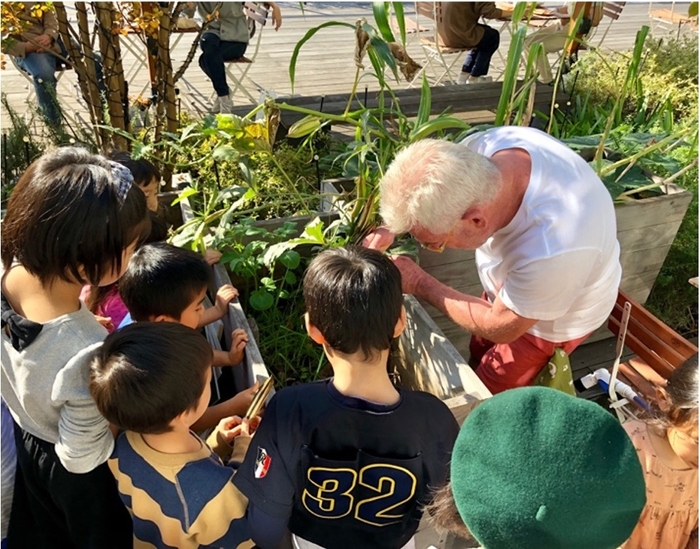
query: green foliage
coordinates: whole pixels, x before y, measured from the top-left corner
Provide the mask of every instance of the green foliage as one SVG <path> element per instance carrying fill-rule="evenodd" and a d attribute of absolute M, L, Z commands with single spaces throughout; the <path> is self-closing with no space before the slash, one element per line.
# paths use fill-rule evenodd
<path fill-rule="evenodd" d="M 669 131 L 674 123 L 697 124 L 698 98 L 698 48 L 697 35 L 678 38 L 646 39 L 642 59 L 634 84 L 621 107 L 621 117 L 627 122 L 643 127 L 643 131 L 653 129 Z M 603 54 L 598 51 L 582 57 L 567 77 L 568 87 L 572 92 L 577 107 L 584 102 L 587 109 L 575 111 L 590 116 L 591 111 L 608 105 L 619 95 L 620 81 L 628 69 L 631 57 L 630 52 L 607 52 Z"/>
<path fill-rule="evenodd" d="M 230 228 L 220 246 L 224 253 L 220 261 L 226 266 L 241 294 L 242 301 L 248 305 L 260 331 L 258 345 L 266 365 L 280 386 L 309 382 L 328 374 L 328 365 L 321 347 L 314 344 L 305 332 L 302 316 L 304 312 L 301 278 L 309 260 L 309 253 L 302 254 L 293 248 L 300 246 L 309 251 L 307 242 L 312 242 L 323 234 L 306 234 L 297 239 L 291 239 L 295 234 L 294 224 L 286 223 L 272 231 L 253 226 L 252 221 L 248 220 Z M 323 230 L 318 221 L 314 225 Z"/>

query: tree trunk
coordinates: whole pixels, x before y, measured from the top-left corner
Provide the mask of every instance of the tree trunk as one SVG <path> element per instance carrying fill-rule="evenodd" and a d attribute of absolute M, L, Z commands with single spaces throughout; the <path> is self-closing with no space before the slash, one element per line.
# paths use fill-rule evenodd
<path fill-rule="evenodd" d="M 106 92 L 110 125 L 115 128 L 127 132 L 126 122 L 124 114 L 124 103 L 126 99 L 126 89 L 119 42 L 120 30 L 115 23 L 114 5 L 110 2 L 94 2 L 99 31 L 99 41 L 107 90 Z M 124 150 L 128 150 L 129 143 L 125 137 L 113 132 L 111 138 L 115 147 Z"/>

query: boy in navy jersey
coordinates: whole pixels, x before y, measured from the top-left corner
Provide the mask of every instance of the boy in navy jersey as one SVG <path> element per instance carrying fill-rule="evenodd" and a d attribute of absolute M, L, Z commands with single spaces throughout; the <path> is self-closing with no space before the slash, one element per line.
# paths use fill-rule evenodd
<path fill-rule="evenodd" d="M 431 394 L 396 389 L 387 374 L 387 364 L 391 341 L 402 333 L 406 321 L 399 271 L 385 255 L 360 246 L 327 250 L 313 260 L 304 276 L 305 320 L 310 338 L 322 345 L 335 373 L 332 379 L 286 388 L 273 397 L 234 483 L 249 499 L 248 517 L 254 541 L 264 549 L 275 549 L 287 524 L 296 548 L 363 549 L 398 549 L 411 546 L 422 514 L 422 506 L 430 500 L 433 491 L 445 484 L 449 458 L 459 427 L 447 407 Z"/>

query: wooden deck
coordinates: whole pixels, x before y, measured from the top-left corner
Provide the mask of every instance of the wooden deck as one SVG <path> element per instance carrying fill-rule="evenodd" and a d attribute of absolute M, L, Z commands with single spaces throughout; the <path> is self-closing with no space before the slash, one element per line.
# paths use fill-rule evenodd
<path fill-rule="evenodd" d="M 289 62 L 295 45 L 309 29 L 329 21 L 340 21 L 353 24 L 361 17 L 373 22 L 370 2 L 305 2 L 302 9 L 301 3 L 283 2 L 281 6 L 283 14 L 283 25 L 277 33 L 269 27 L 263 29 L 260 50 L 248 74 L 253 83 L 246 81 L 246 88 L 256 97 L 260 95 L 254 84 L 275 96 L 290 95 Z M 298 59 L 296 84 L 294 91 L 296 95 L 314 95 L 350 92 L 355 72 L 353 30 L 343 27 L 329 27 L 320 31 L 304 46 Z M 592 42 L 597 46 L 605 34 L 602 48 L 619 51 L 631 49 L 636 33 L 642 25 L 653 25 L 657 34 L 677 33 L 676 25 L 662 25 L 650 19 L 649 9 L 671 8 L 671 3 L 638 3 L 628 2 L 618 20 L 612 23 L 604 18 Z M 194 59 L 179 84 L 184 108 L 202 112 L 210 108 L 211 84 Z M 22 114 L 27 110 L 27 99 L 34 96 L 32 84 L 8 62 L 5 70 L 0 73 L 0 90 L 7 94 L 10 105 Z M 63 75 L 59 84 L 60 100 L 70 113 L 76 114 L 85 113 L 78 100 L 74 73 L 70 71 Z M 124 63 L 127 74 L 135 73 L 129 84 L 131 94 L 135 95 L 146 86 L 149 77 L 145 68 L 137 69 L 135 55 L 124 50 Z M 510 40 L 510 32 L 502 28 L 500 51 L 493 57 L 491 73 L 497 77 L 502 71 Z M 194 34 L 183 34 L 172 53 L 175 70 L 185 58 L 193 39 Z M 408 52 L 419 63 L 424 64 L 425 56 L 418 35 L 409 35 Z M 363 74 L 360 86 L 361 93 L 366 85 L 370 90 L 377 88 L 376 79 Z M 249 99 L 240 92 L 233 97 L 236 104 L 250 103 Z M 687 4 L 675 3 L 674 12 L 687 14 Z M 406 17 L 415 18 L 411 3 L 406 3 Z M 6 128 L 9 121 L 3 108 L 1 127 Z M 491 21 L 493 28 L 501 29 L 503 22 Z M 455 63 L 454 71 L 459 71 L 461 64 L 459 60 Z M 461 57 L 465 54 L 449 54 L 448 58 Z M 395 86 L 400 89 L 408 84 L 403 81 Z M 252 43 L 247 54 L 252 54 Z"/>

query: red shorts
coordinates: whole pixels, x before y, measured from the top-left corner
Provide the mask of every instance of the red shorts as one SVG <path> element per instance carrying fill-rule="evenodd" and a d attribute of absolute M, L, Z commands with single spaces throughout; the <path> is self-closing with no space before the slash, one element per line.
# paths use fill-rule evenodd
<path fill-rule="evenodd" d="M 530 385 L 533 380 L 553 355 L 556 347 L 562 348 L 568 355 L 591 334 L 573 340 L 564 342 L 551 342 L 527 333 L 510 343 L 506 344 L 498 344 L 473 334 L 470 343 L 471 362 L 479 361 L 476 373 L 493 395 L 508 389 Z"/>

